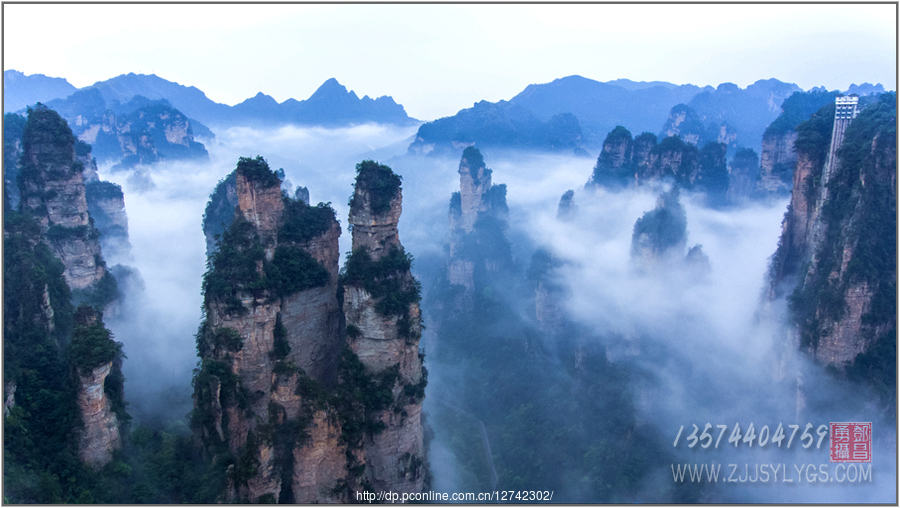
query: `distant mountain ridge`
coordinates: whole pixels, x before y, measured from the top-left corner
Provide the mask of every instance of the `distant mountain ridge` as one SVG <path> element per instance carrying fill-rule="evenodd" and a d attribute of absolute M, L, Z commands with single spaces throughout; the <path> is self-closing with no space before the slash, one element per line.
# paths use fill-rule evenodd
<path fill-rule="evenodd" d="M 279 104 L 274 98 L 261 92 L 239 104 L 235 105 L 226 116 L 230 115 L 231 122 L 268 123 L 276 122 L 307 125 L 338 126 L 373 122 L 402 125 L 412 125 L 419 122 L 407 115 L 403 106 L 398 104 L 390 96 L 384 96 L 373 99 L 367 96 L 359 98 L 355 92 L 349 91 L 334 78 L 330 78 L 323 83 L 306 101 L 289 99 Z"/>
<path fill-rule="evenodd" d="M 603 83 L 576 74 L 541 84 L 532 84 L 507 101 L 492 103 L 482 101 L 453 115 L 423 124 L 409 148 L 410 153 L 438 153 L 456 150 L 469 145 L 556 151 L 574 148 L 576 153 L 600 150 L 606 135 L 618 126 L 626 126 L 632 133 L 657 133 L 660 139 L 670 136 L 680 136 L 686 141 L 700 147 L 709 142 L 724 143 L 730 155 L 743 146 L 759 152 L 763 131 L 780 115 L 782 103 L 795 92 L 801 91 L 799 86 L 772 78 L 759 80 L 743 88 L 729 82 L 716 86 L 677 85 L 660 81 L 642 82 L 620 79 Z M 866 92 L 883 90 L 883 86 L 864 83 L 850 86 L 851 91 Z"/>
<path fill-rule="evenodd" d="M 373 99 L 367 96 L 360 97 L 333 78 L 328 79 L 306 100 L 289 99 L 281 103 L 261 92 L 237 105 L 230 106 L 213 101 L 196 87 L 183 85 L 152 75 L 129 73 L 96 83 L 80 90 L 97 89 L 107 104 L 128 104 L 136 95 L 151 100 L 166 100 L 174 108 L 191 118 L 210 126 L 225 127 L 236 125 L 260 125 L 287 124 L 316 125 L 332 127 L 366 123 L 379 123 L 403 125 L 414 125 L 419 121 L 409 117 L 402 105 L 398 104 L 389 95 Z M 35 103 L 65 98 L 79 90 L 62 80 L 39 75 L 25 77 L 17 71 L 5 71 L 5 95 L 15 100 L 5 101 L 5 111 L 17 111 Z"/>
<path fill-rule="evenodd" d="M 24 73 L 14 70 L 4 70 L 4 112 L 10 112 L 17 111 L 38 102 L 45 102 L 52 99 L 68 97 L 78 89 L 65 79 L 50 77 L 40 74 L 25 75 Z"/>
<path fill-rule="evenodd" d="M 586 141 L 590 144 L 600 144 L 605 135 L 617 125 L 629 124 L 636 132 L 657 131 L 667 117 L 672 106 L 679 103 L 688 101 L 700 92 L 712 90 L 712 87 L 700 87 L 693 85 L 677 85 L 662 82 L 640 83 L 626 80 L 604 83 L 576 75 L 557 79 L 549 83 L 528 85 L 523 91 L 512 98 L 509 102 L 527 108 L 544 121 L 557 114 L 568 113 L 575 115 L 585 132 Z"/>

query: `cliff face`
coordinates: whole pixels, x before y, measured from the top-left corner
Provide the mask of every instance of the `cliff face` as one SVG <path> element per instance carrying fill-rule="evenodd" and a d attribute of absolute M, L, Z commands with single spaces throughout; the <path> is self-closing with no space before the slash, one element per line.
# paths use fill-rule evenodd
<path fill-rule="evenodd" d="M 450 253 L 447 271 L 449 285 L 461 286 L 462 290 L 456 299 L 456 305 L 460 311 L 472 305 L 475 291 L 479 288 L 479 273 L 500 271 L 511 259 L 510 247 L 504 235 L 508 226 L 508 208 L 506 204 L 506 186 L 491 184 L 491 170 L 486 168 L 480 151 L 472 146 L 464 150 L 460 165 L 460 192 L 454 193 L 451 199 L 449 215 L 450 229 Z"/>
<path fill-rule="evenodd" d="M 424 371 L 418 349 L 421 330 L 419 307 L 419 285 L 409 271 L 411 262 L 400 243 L 397 229 L 402 199 L 399 178 L 387 167 L 368 160 L 357 166 L 358 174 L 349 219 L 353 233 L 353 253 L 347 264 L 343 307 L 347 325 L 348 344 L 369 373 L 376 376 L 389 376 L 394 382 L 388 383 L 393 403 L 370 416 L 383 430 L 366 435 L 364 448 L 367 478 L 374 490 L 388 490 L 400 492 L 418 492 L 422 490 L 425 476 L 421 405 L 424 394 Z"/>
<path fill-rule="evenodd" d="M 693 145 L 699 145 L 701 140 L 706 141 L 706 128 L 694 109 L 684 104 L 680 104 L 673 107 L 667 120 L 660 134 L 661 138 L 671 137 L 676 136 Z"/>
<path fill-rule="evenodd" d="M 262 159 L 241 159 L 235 174 L 236 214 L 210 258 L 210 269 L 204 277 L 206 319 L 197 335 L 201 366 L 195 377 L 195 409 L 191 424 L 209 452 L 230 464 L 224 500 L 296 502 L 301 503 L 350 501 L 359 489 L 420 490 L 425 474 L 420 416 L 425 374 L 417 348 L 421 330 L 418 311 L 418 285 L 409 273 L 409 259 L 402 250 L 397 231 L 400 208 L 399 177 L 396 197 L 378 195 L 378 182 L 366 180 L 366 171 L 361 171 L 351 208 L 354 248 L 341 284 L 338 271 L 340 227 L 330 206 L 311 206 L 282 194 L 280 180 Z"/>
<path fill-rule="evenodd" d="M 202 223 L 203 231 L 206 241 L 206 254 L 210 255 L 215 249 L 216 243 L 216 237 L 221 235 L 232 222 L 238 202 L 236 186 L 236 173 L 232 172 L 226 177 L 218 182 L 205 209 Z M 304 202 L 308 204 L 308 199 Z"/>
<path fill-rule="evenodd" d="M 578 207 L 574 200 L 574 190 L 568 190 L 562 195 L 558 205 L 556 218 L 564 222 L 570 221 L 576 217 L 578 213 Z"/>
<path fill-rule="evenodd" d="M 606 138 L 603 148 L 587 186 L 601 186 L 614 189 L 641 185 L 650 182 L 669 180 L 686 189 L 694 189 L 705 192 L 711 203 L 718 204 L 724 202 L 729 178 L 725 161 L 727 144 L 715 141 L 705 143 L 701 149 L 695 146 L 697 139 L 679 134 L 668 136 L 657 144 L 657 137 L 651 133 L 643 133 L 633 140 L 630 131 L 618 125 Z M 688 107 L 681 109 L 677 107 L 672 109 L 674 117 L 669 129 L 663 132 L 680 132 L 680 128 L 697 120 Z"/>
<path fill-rule="evenodd" d="M 785 217 L 782 236 L 772 266 L 771 299 L 793 290 L 789 300 L 799 345 L 822 363 L 852 370 L 869 368 L 876 359 L 865 356 L 868 351 L 886 341 L 895 344 L 896 280 L 896 109 L 893 94 L 886 94 L 881 101 L 866 108 L 838 135 L 830 136 L 834 108 L 825 108 L 797 128 L 798 158 L 794 175 L 791 205 Z M 832 160 L 828 153 L 837 154 Z"/>
<path fill-rule="evenodd" d="M 115 414 L 111 412 L 111 405 L 104 391 L 105 381 L 112 368 L 112 361 L 92 370 L 90 374 L 79 376 L 80 384 L 77 401 L 83 419 L 84 427 L 80 436 L 79 458 L 96 470 L 101 468 L 111 460 L 113 451 L 121 448 L 118 422 Z"/>
<path fill-rule="evenodd" d="M 125 205 L 124 195 L 119 185 L 110 182 L 95 180 L 85 184 L 86 199 L 89 213 L 100 236 L 100 245 L 102 250 L 109 259 L 129 259 L 131 255 L 131 247 L 128 236 L 128 220 Z"/>
<path fill-rule="evenodd" d="M 55 111 L 40 107 L 31 111 L 23 133 L 23 154 L 20 160 L 21 173 L 20 178 L 21 207 L 38 219 L 45 232 L 44 239 L 66 267 L 65 276 L 67 282 L 72 290 L 84 290 L 96 285 L 106 274 L 105 264 L 102 259 L 98 232 L 91 224 L 85 192 L 82 162 L 76 159 L 75 140 L 64 120 Z"/>
<path fill-rule="evenodd" d="M 5 205 L 12 209 L 18 209 L 20 199 L 17 178 L 19 171 L 19 159 L 23 153 L 22 138 L 25 122 L 25 118 L 19 115 L 7 112 L 4 116 L 3 129 L 3 174 Z"/>
<path fill-rule="evenodd" d="M 796 92 L 792 94 L 780 104 L 781 113 L 766 129 L 763 135 L 760 156 L 760 176 L 757 185 L 759 193 L 763 195 L 788 195 L 792 188 L 792 177 L 798 154 L 793 148 L 799 136 L 795 129 L 821 108 L 834 102 L 836 92 L 828 92 L 824 91 Z"/>
<path fill-rule="evenodd" d="M 98 313 L 88 306 L 80 306 L 75 313 L 75 325 L 72 341 L 68 349 L 68 355 L 76 380 L 77 404 L 83 425 L 79 432 L 78 456 L 81 460 L 97 471 L 111 461 L 113 452 L 121 448 L 119 412 L 125 416 L 122 389 L 123 378 L 121 371 L 121 344 L 113 341 L 110 333 L 104 326 Z"/>
<path fill-rule="evenodd" d="M 202 367 L 195 380 L 195 428 L 211 451 L 234 461 L 225 495 L 229 500 L 295 500 L 299 502 L 330 501 L 327 491 L 346 473 L 344 451 L 340 446 L 330 447 L 327 440 L 313 443 L 303 439 L 308 427 L 313 434 L 325 436 L 340 434 L 340 427 L 330 428 L 314 404 L 314 397 L 298 395 L 301 383 L 329 386 L 334 385 L 341 344 L 341 315 L 337 295 L 340 228 L 331 209 L 283 199 L 278 178 L 261 159 L 240 159 L 236 173 L 237 210 L 234 220 L 224 234 L 219 251 L 214 253 L 204 282 L 206 318 L 197 337 Z M 293 491 L 294 484 L 303 485 L 303 477 L 315 476 L 319 489 Z M 317 457 L 325 469 L 296 462 L 295 457 Z"/>
<path fill-rule="evenodd" d="M 650 133 L 643 133 L 634 139 L 632 154 L 632 163 L 637 173 L 641 173 L 645 172 L 649 169 L 651 161 L 650 157 L 652 149 L 657 145 L 657 137 Z"/>
<path fill-rule="evenodd" d="M 558 283 L 556 270 L 561 264 L 547 249 L 538 249 L 532 256 L 531 262 L 526 274 L 529 281 L 534 289 L 534 316 L 540 330 L 548 334 L 555 334 L 561 331 L 564 315 L 562 305 L 565 296 L 562 286 Z"/>
<path fill-rule="evenodd" d="M 728 201 L 735 202 L 752 197 L 756 195 L 757 181 L 760 175 L 759 162 L 759 158 L 755 151 L 751 149 L 738 149 L 732 159 L 729 174 L 729 183 L 727 193 Z"/>
<path fill-rule="evenodd" d="M 792 131 L 784 133 L 768 133 L 764 135 L 762 142 L 762 149 L 760 157 L 760 177 L 758 183 L 758 188 L 761 192 L 771 194 L 785 194 L 791 190 L 793 169 L 797 161 L 797 154 L 794 150 L 794 144 L 797 139 L 797 133 Z"/>
<path fill-rule="evenodd" d="M 642 162 L 645 169 L 648 164 L 650 151 L 655 143 L 655 136 L 649 146 L 646 139 L 637 148 L 639 154 L 635 156 L 636 143 L 632 138 L 631 132 L 621 126 L 617 126 L 614 130 L 610 132 L 604 140 L 603 147 L 588 184 L 612 187 L 617 187 L 634 185 L 635 179 L 636 166 Z"/>
<path fill-rule="evenodd" d="M 397 225 L 402 211 L 402 198 L 399 191 L 397 196 L 390 200 L 388 208 L 383 206 L 380 214 L 373 210 L 377 198 L 362 185 L 360 190 L 355 191 L 353 198 L 353 205 L 350 211 L 349 222 L 352 226 L 352 251 L 363 249 L 368 252 L 373 261 L 377 261 L 395 247 L 401 247 Z M 463 221 L 467 219 L 467 213 L 463 213 Z M 488 186 L 491 178 L 487 176 Z"/>
<path fill-rule="evenodd" d="M 485 212 L 490 210 L 491 203 L 485 197 L 488 191 L 492 187 L 491 178 L 492 171 L 486 168 L 482 157 L 479 151 L 473 147 L 465 149 L 459 165 L 460 182 L 460 193 L 459 214 L 451 214 L 451 229 L 458 229 L 467 233 L 471 232 L 480 212 Z"/>

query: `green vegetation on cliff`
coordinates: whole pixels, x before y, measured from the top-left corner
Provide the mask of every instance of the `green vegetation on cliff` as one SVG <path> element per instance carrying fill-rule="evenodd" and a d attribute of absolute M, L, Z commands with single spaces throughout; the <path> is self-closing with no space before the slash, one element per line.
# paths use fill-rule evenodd
<path fill-rule="evenodd" d="M 263 188 L 268 188 L 281 185 L 281 181 L 275 173 L 271 171 L 265 159 L 261 156 L 257 156 L 256 158 L 240 157 L 236 169 L 237 174 L 244 176 L 249 181 Z"/>
<path fill-rule="evenodd" d="M 375 308 L 378 313 L 386 317 L 396 315 L 408 317 L 410 303 L 419 303 L 421 288 L 419 282 L 408 274 L 413 260 L 412 256 L 404 251 L 401 247 L 396 246 L 377 261 L 373 261 L 367 251 L 360 249 L 353 252 L 347 257 L 342 276 L 343 285 L 358 284 L 378 300 Z"/>
<path fill-rule="evenodd" d="M 280 246 L 275 249 L 273 261 L 265 265 L 266 277 L 268 282 L 267 287 L 280 296 L 285 296 L 309 289 L 326 285 L 330 277 L 328 271 L 313 257 L 306 251 L 300 248 L 292 246 Z"/>
<path fill-rule="evenodd" d="M 29 216 L 8 211 L 4 216 L 4 283 L 3 287 L 4 323 L 4 390 L 15 387 L 15 405 L 4 420 L 4 497 L 8 502 L 57 503 L 74 499 L 79 495 L 62 480 L 75 479 L 81 469 L 74 432 L 80 421 L 76 400 L 75 386 L 61 352 L 61 345 L 67 342 L 71 334 L 74 310 L 71 305 L 69 289 L 63 278 L 63 266 L 40 240 L 40 226 Z"/>
<path fill-rule="evenodd" d="M 63 266 L 40 239 L 40 227 L 30 216 L 8 210 L 4 215 L 4 385 L 5 390 L 15 389 L 14 404 L 4 422 L 4 500 L 13 503 L 126 503 L 132 498 L 120 493 L 129 487 L 120 475 L 124 463 L 117 459 L 99 472 L 94 472 L 78 459 L 78 431 L 82 423 L 76 400 L 79 383 L 74 373 L 86 373 L 105 362 L 113 362 L 113 367 L 104 384 L 104 390 L 121 424 L 129 420 L 123 400 L 124 380 L 121 374 L 121 345 L 113 341 L 109 332 L 99 319 L 91 323 L 86 318 L 96 312 L 87 307 L 80 307 L 76 313 L 71 303 L 72 296 L 63 277 Z"/>
<path fill-rule="evenodd" d="M 484 168 L 485 166 L 484 160 L 480 150 L 472 146 L 468 146 L 463 150 L 462 158 L 466 160 L 469 167 L 472 169 Z M 490 170 L 486 169 L 486 174 L 490 174 Z"/>
<path fill-rule="evenodd" d="M 203 288 L 206 305 L 215 300 L 225 304 L 227 312 L 241 313 L 245 311 L 240 299 L 240 294 L 266 290 L 279 297 L 328 284 L 329 272 L 304 249 L 289 244 L 276 247 L 271 263 L 265 260 L 265 252 L 252 225 L 238 213 L 233 222 L 225 231 L 217 244 L 218 248 L 209 257 L 203 283 Z M 325 216 L 333 217 L 333 210 L 329 207 L 310 207 L 300 202 L 297 207 L 323 211 Z M 297 231 L 316 230 L 308 226 L 300 225 L 293 228 L 289 237 L 297 236 Z"/>
<path fill-rule="evenodd" d="M 628 184 L 634 177 L 635 168 L 632 159 L 633 141 L 631 132 L 624 127 L 619 125 L 608 134 L 604 141 L 602 150 L 593 169 L 590 184 L 614 188 L 622 187 Z M 615 160 L 613 152 L 609 150 L 621 151 L 622 160 Z M 624 148 L 624 150 L 618 150 L 616 146 Z"/>
<path fill-rule="evenodd" d="M 112 333 L 107 329 L 91 307 L 82 304 L 75 312 L 75 326 L 71 342 L 68 347 L 68 359 L 79 371 L 80 375 L 87 376 L 96 368 L 111 362 L 122 354 L 122 344 L 113 340 Z"/>
<path fill-rule="evenodd" d="M 631 255 L 634 256 L 646 249 L 655 255 L 661 255 L 676 247 L 685 243 L 687 236 L 687 223 L 685 211 L 679 200 L 679 193 L 677 185 L 669 191 L 660 195 L 657 205 L 653 210 L 647 212 L 635 222 L 632 238 Z"/>
<path fill-rule="evenodd" d="M 46 164 L 65 164 L 70 162 L 75 149 L 76 139 L 67 123 L 57 112 L 39 103 L 35 107 L 28 109 L 28 117 L 23 130 L 23 148 L 26 153 L 33 151 L 39 145 L 42 158 Z M 28 169 L 40 169 L 42 168 L 32 168 L 28 160 Z"/>
<path fill-rule="evenodd" d="M 873 293 L 870 309 L 862 317 L 861 336 L 873 349 L 861 355 L 849 366 L 847 374 L 855 378 L 863 378 L 875 385 L 882 396 L 891 401 L 896 401 L 894 384 L 879 374 L 893 369 L 894 359 L 875 355 L 872 351 L 888 352 L 896 349 L 896 335 L 882 333 L 886 329 L 896 329 L 896 226 L 896 95 L 889 93 L 881 96 L 879 101 L 863 109 L 846 130 L 843 144 L 838 151 L 838 163 L 828 183 L 828 197 L 821 211 L 826 236 L 815 252 L 816 263 L 811 277 L 797 286 L 790 299 L 790 306 L 794 319 L 800 328 L 802 345 L 814 349 L 828 325 L 826 321 L 836 321 L 847 316 L 846 296 L 851 287 L 865 287 Z M 824 163 L 822 135 L 825 126 L 813 129 L 821 120 L 814 116 L 803 131 L 799 126 L 797 132 L 812 138 L 805 146 L 817 153 Z M 853 255 L 842 269 L 848 247 Z M 865 377 L 866 372 L 878 377 Z"/>
<path fill-rule="evenodd" d="M 279 230 L 278 236 L 279 242 L 293 242 L 297 243 L 307 241 L 326 233 L 336 222 L 335 210 L 327 203 L 320 203 L 315 206 L 310 206 L 302 201 L 284 197 L 284 223 Z"/>
<path fill-rule="evenodd" d="M 817 91 L 813 90 L 808 92 L 795 92 L 781 104 L 782 113 L 765 130 L 765 136 L 785 134 L 793 131 L 801 123 L 805 121 L 814 113 L 829 104 L 833 104 L 837 92 Z"/>
<path fill-rule="evenodd" d="M 813 162 L 814 166 L 818 169 L 824 164 L 830 145 L 834 122 L 835 106 L 832 102 L 822 107 L 805 121 L 797 125 L 796 130 L 798 137 L 794 144 L 795 151 L 805 153 Z"/>
<path fill-rule="evenodd" d="M 358 192 L 365 192 L 369 195 L 371 212 L 375 215 L 379 215 L 388 212 L 391 206 L 391 201 L 399 195 L 402 178 L 394 173 L 390 167 L 371 160 L 364 160 L 356 165 L 357 176 L 354 185 L 355 191 L 348 204 L 353 209 L 363 204 L 357 201 Z"/>
<path fill-rule="evenodd" d="M 218 238 L 233 221 L 237 204 L 236 191 L 236 172 L 233 171 L 224 178 L 219 181 L 209 199 L 205 208 L 202 220 L 202 229 L 207 238 Z"/>
<path fill-rule="evenodd" d="M 203 279 L 204 304 L 208 306 L 214 299 L 226 303 L 226 312 L 243 312 L 238 292 L 259 279 L 260 275 L 257 270 L 257 263 L 264 260 L 265 252 L 256 235 L 253 225 L 238 213 L 233 222 L 225 231 L 219 241 L 217 250 L 210 255 L 207 264 L 207 269 Z"/>

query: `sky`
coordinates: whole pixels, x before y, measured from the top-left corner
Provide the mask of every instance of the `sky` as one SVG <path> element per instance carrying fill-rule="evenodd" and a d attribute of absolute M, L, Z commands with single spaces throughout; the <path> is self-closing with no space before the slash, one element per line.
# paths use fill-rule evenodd
<path fill-rule="evenodd" d="M 620 78 L 714 86 L 727 81 L 744 87 L 759 79 L 776 78 L 808 89 L 816 86 L 844 90 L 852 83 L 882 83 L 886 89 L 896 89 L 897 4 L 515 4 L 340 4 L 7 4 L 3 4 L 3 69 L 65 78 L 78 88 L 130 72 L 151 74 L 202 90 L 213 101 L 233 105 L 262 91 L 279 101 L 308 98 L 325 80 L 333 77 L 361 97 L 391 95 L 414 118 L 426 120 L 452 115 L 480 100 L 508 100 L 528 86 L 575 74 L 603 82 Z"/>

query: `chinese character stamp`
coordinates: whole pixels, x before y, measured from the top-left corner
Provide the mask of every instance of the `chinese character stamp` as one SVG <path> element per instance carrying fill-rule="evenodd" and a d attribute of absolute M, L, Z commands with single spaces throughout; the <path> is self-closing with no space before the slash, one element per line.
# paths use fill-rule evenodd
<path fill-rule="evenodd" d="M 830 459 L 832 463 L 857 463 L 872 462 L 872 445 L 871 440 L 872 422 L 830 422 Z"/>

